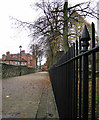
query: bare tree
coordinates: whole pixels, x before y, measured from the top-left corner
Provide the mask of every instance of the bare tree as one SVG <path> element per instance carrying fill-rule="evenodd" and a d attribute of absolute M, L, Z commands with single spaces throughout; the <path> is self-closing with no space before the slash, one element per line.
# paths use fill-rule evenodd
<path fill-rule="evenodd" d="M 69 28 L 73 28 L 71 26 L 75 23 L 83 23 L 86 16 L 87 17 L 92 17 L 97 18 L 97 14 L 94 7 L 93 9 L 90 2 L 86 2 L 78 4 L 77 4 L 73 6 L 68 7 L 66 0 L 65 3 L 61 0 L 58 2 L 46 2 L 43 0 L 42 1 L 41 3 L 36 3 L 35 6 L 39 9 L 43 11 L 42 17 L 41 15 L 34 23 L 32 23 L 24 22 L 17 19 L 13 19 L 17 22 L 18 26 L 25 28 L 29 28 L 29 29 L 31 32 L 30 36 L 32 36 L 33 40 L 36 40 L 36 43 L 40 45 L 44 45 L 44 51 L 48 51 L 50 50 L 52 58 L 53 64 L 54 62 L 54 58 L 56 50 L 55 52 L 53 49 L 55 45 L 54 43 L 53 45 L 53 41 L 57 40 L 59 39 L 55 39 L 60 35 L 63 40 L 63 48 L 60 49 L 62 49 L 66 52 L 69 46 L 69 40 L 68 38 L 73 35 L 74 36 L 77 34 L 71 33 Z M 69 34 L 68 32 L 69 30 Z"/>
<path fill-rule="evenodd" d="M 38 65 L 38 61 L 40 63 L 40 67 L 41 65 L 42 58 L 44 54 L 44 49 L 40 46 L 38 45 L 40 44 L 32 44 L 30 47 L 32 53 L 35 58 L 36 62 L 36 69 Z"/>

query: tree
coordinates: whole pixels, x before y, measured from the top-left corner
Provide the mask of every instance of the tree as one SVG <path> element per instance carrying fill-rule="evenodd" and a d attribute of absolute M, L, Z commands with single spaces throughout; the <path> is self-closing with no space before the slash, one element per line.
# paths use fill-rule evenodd
<path fill-rule="evenodd" d="M 40 64 L 40 68 L 41 66 L 42 57 L 44 53 L 42 48 L 40 48 L 42 47 L 37 44 L 32 44 L 30 47 L 32 53 L 35 58 L 36 62 L 36 69 L 38 66 L 38 61 Z"/>
<path fill-rule="evenodd" d="M 63 34 L 64 48 L 65 53 L 67 51 L 69 47 L 68 38 L 68 1 L 69 0 L 65 1 L 63 12 L 64 14 L 63 15 L 64 19 L 63 30 Z"/>
<path fill-rule="evenodd" d="M 54 63 L 55 55 L 56 51 L 60 50 L 64 50 L 66 53 L 66 51 L 71 43 L 71 36 L 77 38 L 78 34 L 78 31 L 76 31 L 76 34 L 73 32 L 70 31 L 74 28 L 71 26 L 75 25 L 75 26 L 79 25 L 76 23 L 83 24 L 84 20 L 84 17 L 89 16 L 89 17 L 93 17 L 97 18 L 97 15 L 95 11 L 91 6 L 91 2 L 86 2 L 78 4 L 77 4 L 73 6 L 68 7 L 68 5 L 65 1 L 65 5 L 61 0 L 58 2 L 44 2 L 44 0 L 41 1 L 43 2 L 39 3 L 36 3 L 36 6 L 37 8 L 42 10 L 43 11 L 43 15 L 38 18 L 33 24 L 31 23 L 23 22 L 16 19 L 19 25 L 24 26 L 28 28 L 33 31 L 32 36 L 35 41 L 36 39 L 36 41 L 39 45 L 43 45 L 46 52 L 50 51 L 51 56 L 52 60 L 52 64 Z M 62 46 L 61 44 L 61 46 L 57 44 L 61 39 Z M 68 24 L 68 28 L 66 27 Z M 63 7 L 64 5 L 64 9 Z M 75 30 L 77 30 L 76 28 Z M 68 33 L 69 31 L 69 35 Z"/>
<path fill-rule="evenodd" d="M 55 7 L 55 5 L 50 5 L 53 3 L 48 3 L 48 6 L 46 2 L 44 4 L 44 0 L 42 4 L 38 4 L 38 3 L 36 4 L 38 8 L 39 6 L 41 10 L 42 9 L 45 15 L 45 19 L 46 17 L 49 24 L 47 24 L 45 28 L 42 29 L 41 30 L 40 32 L 44 31 L 46 27 L 47 28 L 50 24 L 51 28 L 50 26 L 51 29 L 49 29 L 53 32 L 54 29 L 56 32 L 57 28 L 57 23 L 61 22 L 60 21 L 61 20 L 63 27 L 63 38 L 65 42 L 67 40 L 65 40 L 68 35 L 67 25 L 70 19 L 80 22 L 82 22 L 77 18 L 77 14 L 74 14 L 78 12 L 81 14 L 78 14 L 82 17 L 89 16 L 93 17 L 91 16 L 97 17 L 95 11 L 92 11 L 94 10 L 90 8 L 90 6 L 91 2 L 87 2 L 79 4 L 76 5 L 68 8 L 68 5 L 66 1 L 64 5 L 64 9 L 60 6 L 62 6 L 61 3 L 62 5 L 61 1 L 59 4 L 57 3 L 54 4 L 58 4 L 56 7 L 56 9 L 54 8 L 50 8 L 50 6 L 54 6 Z M 59 15 L 60 18 L 59 19 L 58 21 L 58 17 L 55 18 L 56 15 L 57 17 L 57 13 L 58 13 L 61 12 L 62 14 L 62 16 Z M 54 21 L 55 20 L 56 30 L 55 30 L 51 21 Z M 65 44 L 64 47 L 64 49 L 66 45 L 68 49 L 69 44 L 68 46 L 68 39 L 67 42 L 63 43 Z M 54 12 L 54 16 L 51 17 L 52 14 L 53 16 L 52 12 L 53 14 Z M 46 31 L 45 34 L 49 32 L 50 31 Z M 42 24 L 42 22 L 39 22 L 41 24 L 38 24 L 38 25 Z M 62 34 L 62 33 L 60 30 L 59 32 Z M 39 21 L 41 20 L 42 21 L 42 19 L 39 19 Z M 84 7 L 81 6 L 85 5 L 84 6 Z M 61 7 L 61 9 L 58 8 Z M 37 27 L 36 25 L 35 29 Z M 60 28 L 59 25 L 58 27 Z M 52 13 L 50 13 L 51 11 Z M 67 15 L 68 13 L 68 17 Z M 40 29 L 39 27 L 38 29 Z M 54 17 L 54 20 L 53 19 Z M 64 23 L 66 24 L 63 24 Z"/>

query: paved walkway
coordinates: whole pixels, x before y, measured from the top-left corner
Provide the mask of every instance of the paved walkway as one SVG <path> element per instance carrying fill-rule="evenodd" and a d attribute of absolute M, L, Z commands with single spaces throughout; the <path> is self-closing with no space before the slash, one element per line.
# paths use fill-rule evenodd
<path fill-rule="evenodd" d="M 48 73 L 46 72 L 39 72 L 41 73 L 36 73 L 22 76 L 10 78 L 8 79 L 4 79 L 2 82 L 2 110 L 3 118 L 58 118 L 58 116 L 55 104 L 52 90 L 50 82 Z"/>

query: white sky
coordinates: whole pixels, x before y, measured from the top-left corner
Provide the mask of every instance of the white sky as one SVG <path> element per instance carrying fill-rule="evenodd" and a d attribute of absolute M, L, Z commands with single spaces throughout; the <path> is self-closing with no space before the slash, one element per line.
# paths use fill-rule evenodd
<path fill-rule="evenodd" d="M 4 54 L 8 51 L 10 51 L 12 53 L 18 53 L 19 51 L 19 45 L 22 45 L 22 50 L 25 50 L 27 52 L 29 51 L 28 46 L 30 42 L 30 40 L 27 36 L 27 32 L 24 31 L 20 33 L 16 30 L 12 28 L 11 27 L 11 19 L 10 21 L 9 16 L 11 16 L 20 20 L 26 21 L 30 21 L 33 22 L 37 17 L 38 13 L 30 7 L 31 2 L 32 4 L 37 1 L 37 0 L 0 0 L 0 59 L 3 53 Z M 73 0 L 75 1 L 68 0 L 68 2 L 73 4 L 74 3 L 83 2 L 88 0 Z M 94 0 L 97 1 L 99 0 Z M 39 1 L 41 0 L 38 0 Z"/>
<path fill-rule="evenodd" d="M 27 48 L 29 43 L 30 42 L 28 36 L 27 38 L 26 32 L 23 32 L 19 34 L 16 29 L 11 28 L 11 19 L 10 21 L 9 16 L 11 16 L 18 19 L 25 21 L 33 21 L 31 20 L 35 19 L 36 14 L 35 13 L 31 8 L 30 5 L 31 4 L 33 0 L 0 0 L 0 16 L 1 14 L 0 19 L 0 58 L 3 53 L 5 54 L 8 50 L 9 51 L 12 53 L 18 53 L 19 51 L 19 47 L 20 43 L 22 45 L 22 49 L 26 50 L 27 52 Z"/>

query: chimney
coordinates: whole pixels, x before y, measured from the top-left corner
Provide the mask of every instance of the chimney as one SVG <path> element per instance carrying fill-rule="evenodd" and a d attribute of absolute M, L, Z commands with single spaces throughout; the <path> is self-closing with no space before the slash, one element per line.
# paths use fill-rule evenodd
<path fill-rule="evenodd" d="M 6 52 L 6 57 L 10 57 L 10 52 L 8 52 L 10 51 Z"/>
<path fill-rule="evenodd" d="M 2 56 L 2 60 L 5 60 L 6 59 L 6 55 L 4 53 Z"/>
<path fill-rule="evenodd" d="M 25 50 L 22 50 L 21 53 L 21 55 L 25 55 Z"/>

